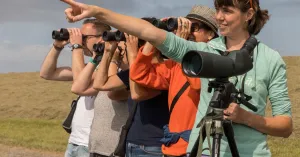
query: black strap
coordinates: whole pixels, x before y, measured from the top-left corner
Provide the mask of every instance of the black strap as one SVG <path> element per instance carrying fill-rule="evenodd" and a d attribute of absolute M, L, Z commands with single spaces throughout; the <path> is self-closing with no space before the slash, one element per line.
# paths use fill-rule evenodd
<path fill-rule="evenodd" d="M 245 81 L 247 74 L 248 73 L 246 73 L 243 78 L 242 82 L 242 86 L 240 91 L 242 95 L 246 94 L 244 93 L 245 85 Z M 249 55 L 250 55 L 252 62 L 253 65 L 254 63 L 254 58 L 253 60 L 254 55 L 254 51 L 255 50 L 251 51 Z M 258 47 L 260 42 L 258 42 L 257 47 L 257 54 L 258 52 Z"/>
<path fill-rule="evenodd" d="M 172 112 L 175 105 L 180 97 L 190 84 L 189 84 L 188 80 L 182 87 L 174 98 L 170 107 L 170 116 Z"/>
<path fill-rule="evenodd" d="M 76 100 L 76 103 L 72 103 L 71 106 L 72 109 L 74 105 L 75 109 L 75 111 L 77 106 L 78 100 L 79 100 L 81 96 L 78 96 Z"/>
<path fill-rule="evenodd" d="M 70 134 L 72 131 L 72 122 L 77 106 L 78 101 L 80 98 L 80 97 L 79 95 L 77 99 L 72 101 L 71 105 L 71 109 L 68 115 L 65 119 L 62 124 L 62 126 L 66 131 L 66 132 Z"/>
<path fill-rule="evenodd" d="M 137 107 L 137 104 L 139 104 L 135 101 L 134 100 L 133 109 L 132 107 L 130 114 L 129 112 L 129 116 L 127 120 L 125 125 L 124 126 L 123 125 L 124 129 L 129 129 L 132 123 Z"/>

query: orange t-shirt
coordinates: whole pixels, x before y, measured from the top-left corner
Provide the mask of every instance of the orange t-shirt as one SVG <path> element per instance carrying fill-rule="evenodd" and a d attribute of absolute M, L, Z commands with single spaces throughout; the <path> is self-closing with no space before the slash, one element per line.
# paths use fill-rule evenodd
<path fill-rule="evenodd" d="M 136 59 L 130 68 L 130 78 L 137 83 L 150 88 L 158 89 L 163 90 L 169 90 L 168 100 L 169 108 L 174 98 L 185 83 L 189 81 L 190 85 L 179 98 L 171 114 L 169 124 L 169 128 L 170 132 L 175 132 L 179 133 L 187 130 L 191 130 L 193 127 L 197 111 L 200 95 L 200 78 L 189 78 L 183 74 L 180 64 L 170 60 L 165 61 L 159 64 L 152 64 L 151 62 L 153 54 L 145 55 L 142 52 L 143 46 L 139 51 L 138 55 Z M 162 152 L 166 155 L 178 156 L 186 154 L 188 143 L 181 138 L 180 138 L 178 142 L 174 144 L 172 144 L 168 147 L 164 145 L 162 147 Z"/>

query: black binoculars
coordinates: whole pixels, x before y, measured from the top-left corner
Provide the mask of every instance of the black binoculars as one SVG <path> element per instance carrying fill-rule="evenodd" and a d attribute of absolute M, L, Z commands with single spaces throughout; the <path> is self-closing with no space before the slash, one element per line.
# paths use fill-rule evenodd
<path fill-rule="evenodd" d="M 104 43 L 97 43 L 93 45 L 93 49 L 95 53 L 96 52 L 97 55 L 103 55 L 104 51 L 105 45 Z"/>
<path fill-rule="evenodd" d="M 171 32 L 177 29 L 178 27 L 178 22 L 177 18 L 170 18 L 166 21 L 162 21 L 159 19 L 157 19 L 153 20 L 152 24 L 158 28 Z"/>
<path fill-rule="evenodd" d="M 105 41 L 126 41 L 126 39 L 124 33 L 118 30 L 119 31 L 114 32 L 106 31 L 104 31 L 102 35 L 102 39 Z M 140 39 L 138 39 L 138 45 L 139 47 L 145 44 L 145 41 Z"/>
<path fill-rule="evenodd" d="M 69 40 L 69 33 L 67 29 L 65 28 L 61 28 L 60 31 L 54 30 L 52 33 L 52 39 L 61 41 L 65 41 Z"/>
<path fill-rule="evenodd" d="M 141 18 L 146 21 L 147 21 L 158 28 L 165 30 L 170 32 L 176 30 L 178 27 L 178 19 L 176 18 L 170 18 L 166 21 L 161 21 L 161 20 L 154 17 L 143 17 L 145 18 Z"/>
<path fill-rule="evenodd" d="M 126 39 L 124 33 L 118 30 L 119 31 L 114 32 L 106 31 L 103 32 L 102 37 L 104 41 L 126 41 Z"/>

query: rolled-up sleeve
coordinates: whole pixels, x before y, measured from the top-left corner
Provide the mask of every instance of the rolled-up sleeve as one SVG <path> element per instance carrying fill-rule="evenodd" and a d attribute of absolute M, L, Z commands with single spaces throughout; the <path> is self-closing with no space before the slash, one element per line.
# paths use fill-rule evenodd
<path fill-rule="evenodd" d="M 280 115 L 286 115 L 291 116 L 291 104 L 290 99 L 288 95 L 287 79 L 286 72 L 286 65 L 281 57 L 277 52 L 276 54 L 272 60 L 273 63 L 270 64 L 270 74 L 270 83 L 268 88 L 269 92 L 269 99 L 271 103 L 273 116 Z"/>
<path fill-rule="evenodd" d="M 139 51 L 138 55 L 133 64 L 131 65 L 130 70 L 130 78 L 135 82 L 143 86 L 145 86 L 149 88 L 152 88 L 161 90 L 165 90 L 169 89 L 169 83 L 171 75 L 171 68 L 168 68 L 166 64 L 170 61 L 166 61 L 160 64 L 152 64 L 151 61 L 154 54 L 152 52 L 145 56 L 142 52 L 142 47 Z"/>

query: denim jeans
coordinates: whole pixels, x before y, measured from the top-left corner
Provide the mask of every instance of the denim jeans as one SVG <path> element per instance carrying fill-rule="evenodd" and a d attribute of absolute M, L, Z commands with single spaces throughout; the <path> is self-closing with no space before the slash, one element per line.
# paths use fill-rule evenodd
<path fill-rule="evenodd" d="M 161 146 L 157 147 L 158 146 L 150 146 L 138 145 L 131 143 L 127 143 L 126 152 L 126 157 L 162 157 L 162 155 L 163 155 L 161 150 Z"/>
<path fill-rule="evenodd" d="M 89 152 L 88 147 L 80 145 L 76 145 L 76 144 L 69 143 L 67 147 L 67 149 L 65 153 L 65 157 L 89 157 Z"/>

